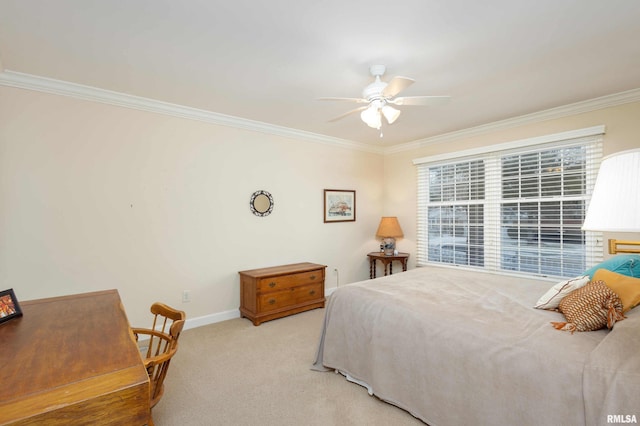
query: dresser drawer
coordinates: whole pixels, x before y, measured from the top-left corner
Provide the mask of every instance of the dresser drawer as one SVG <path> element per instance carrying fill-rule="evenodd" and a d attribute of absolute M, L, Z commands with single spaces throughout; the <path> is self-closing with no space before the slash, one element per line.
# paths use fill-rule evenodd
<path fill-rule="evenodd" d="M 324 289 L 325 272 L 326 266 L 308 262 L 299 263 L 240 271 L 240 316 L 250 319 L 256 326 L 263 322 L 317 308 L 323 308 L 325 304 Z"/>
<path fill-rule="evenodd" d="M 321 283 L 292 287 L 291 289 L 275 292 L 271 292 L 264 294 L 259 297 L 259 311 L 265 311 L 274 310 L 306 302 L 320 299 L 324 299 L 324 292 Z"/>
<path fill-rule="evenodd" d="M 320 269 L 318 270 L 286 275 L 263 278 L 258 280 L 257 290 L 261 293 L 273 291 L 277 291 L 287 289 L 294 286 L 323 282 L 324 274 L 324 269 Z"/>

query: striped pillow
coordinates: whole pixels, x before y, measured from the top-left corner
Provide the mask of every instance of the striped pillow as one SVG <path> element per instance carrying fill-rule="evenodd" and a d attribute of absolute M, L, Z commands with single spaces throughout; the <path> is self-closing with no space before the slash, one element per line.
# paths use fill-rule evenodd
<path fill-rule="evenodd" d="M 618 295 L 611 290 L 603 281 L 591 281 L 584 286 L 571 292 L 565 297 L 561 301 L 559 305 L 559 311 L 565 315 L 567 322 L 551 322 L 555 329 L 569 331 L 573 334 L 576 331 L 589 331 L 598 330 L 605 327 L 611 329 L 616 321 L 622 320 L 626 317 L 622 314 L 623 306 Z"/>

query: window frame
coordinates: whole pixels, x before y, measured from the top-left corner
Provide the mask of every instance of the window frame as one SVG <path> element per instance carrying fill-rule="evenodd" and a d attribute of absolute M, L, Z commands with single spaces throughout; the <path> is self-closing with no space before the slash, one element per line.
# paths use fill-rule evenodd
<path fill-rule="evenodd" d="M 432 264 L 461 268 L 488 270 L 498 273 L 540 277 L 567 277 L 566 273 L 562 275 L 553 275 L 542 272 L 534 273 L 502 269 L 501 224 L 502 205 L 506 202 L 502 195 L 502 183 L 501 162 L 503 157 L 509 155 L 521 155 L 531 152 L 538 152 L 553 149 L 561 149 L 578 145 L 587 147 L 584 183 L 586 187 L 586 192 L 579 197 L 584 199 L 585 215 L 602 156 L 602 136 L 605 132 L 605 126 L 595 126 L 589 128 L 581 129 L 510 142 L 415 159 L 413 163 L 417 169 L 417 267 Z M 484 207 L 484 247 L 483 254 L 484 266 L 477 267 L 453 263 L 435 262 L 429 260 L 429 222 L 428 211 L 430 198 L 428 180 L 430 168 L 483 159 L 485 169 L 490 176 L 486 176 Z M 601 261 L 603 256 L 601 232 L 584 231 L 585 261 L 587 268 Z M 548 202 L 562 199 L 562 195 L 558 197 L 548 197 L 543 201 Z M 450 203 L 466 203 L 470 200 L 462 201 L 456 200 Z M 521 201 L 527 198 L 517 198 Z"/>

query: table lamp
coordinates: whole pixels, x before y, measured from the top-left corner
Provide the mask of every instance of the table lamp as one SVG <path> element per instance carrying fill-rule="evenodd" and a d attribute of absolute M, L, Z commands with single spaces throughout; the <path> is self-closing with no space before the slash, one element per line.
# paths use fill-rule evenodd
<path fill-rule="evenodd" d="M 390 256 L 394 254 L 395 248 L 395 238 L 403 237 L 403 233 L 398 221 L 397 217 L 382 217 L 376 233 L 377 238 L 382 238 L 383 242 L 384 255 Z"/>
<path fill-rule="evenodd" d="M 608 156 L 602 160 L 583 226 L 582 230 L 613 232 L 640 232 L 640 148 L 616 153 Z M 626 253 L 640 253 L 640 242 L 609 239 L 609 254 Z"/>

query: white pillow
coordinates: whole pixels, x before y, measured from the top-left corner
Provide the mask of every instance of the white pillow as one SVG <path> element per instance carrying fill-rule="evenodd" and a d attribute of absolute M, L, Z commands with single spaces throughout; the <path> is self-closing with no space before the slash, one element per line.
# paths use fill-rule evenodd
<path fill-rule="evenodd" d="M 556 284 L 550 289 L 539 299 L 534 307 L 538 309 L 553 310 L 557 310 L 561 300 L 571 292 L 586 285 L 590 281 L 590 277 L 587 274 L 560 282 Z"/>

